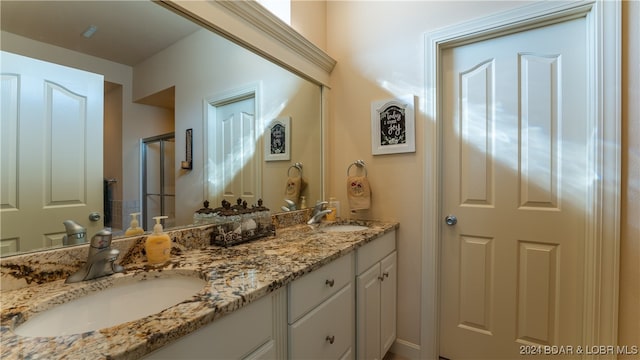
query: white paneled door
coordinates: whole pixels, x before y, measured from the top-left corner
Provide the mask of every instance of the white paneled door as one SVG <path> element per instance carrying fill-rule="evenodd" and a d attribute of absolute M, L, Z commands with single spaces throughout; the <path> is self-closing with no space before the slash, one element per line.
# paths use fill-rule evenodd
<path fill-rule="evenodd" d="M 443 224 L 442 239 L 440 355 L 450 359 L 518 359 L 522 352 L 544 350 L 544 345 L 579 346 L 582 338 L 583 260 L 589 187 L 587 149 L 589 137 L 586 102 L 588 85 L 586 19 L 579 18 L 447 49 L 442 53 L 443 77 L 443 192 L 442 214 L 451 216 Z"/>
<path fill-rule="evenodd" d="M 103 209 L 103 76 L 2 51 L 1 58 L 2 85 L 1 90 L 1 152 L 0 192 L 1 202 L 0 219 L 2 255 L 16 251 L 25 251 L 62 244 L 62 237 L 65 231 L 63 220 L 72 219 L 88 229 L 88 236 L 104 226 L 102 220 L 90 221 L 89 216 L 92 211 L 102 215 Z"/>
<path fill-rule="evenodd" d="M 217 208 L 222 200 L 226 200 L 235 205 L 238 198 L 244 199 L 249 205 L 256 204 L 259 197 L 260 185 L 259 172 L 260 158 L 256 152 L 257 150 L 255 107 L 255 97 L 248 97 L 215 106 L 214 143 L 211 148 L 215 151 L 208 159 L 213 162 L 210 167 L 213 171 L 210 175 L 210 179 L 220 182 L 211 188 L 214 192 L 210 195 L 210 199 L 214 199 Z"/>

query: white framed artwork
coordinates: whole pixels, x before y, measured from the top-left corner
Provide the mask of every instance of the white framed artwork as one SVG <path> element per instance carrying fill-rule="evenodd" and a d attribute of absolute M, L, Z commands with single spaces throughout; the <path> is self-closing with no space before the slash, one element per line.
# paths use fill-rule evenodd
<path fill-rule="evenodd" d="M 372 154 L 376 155 L 400 153 L 415 152 L 415 96 L 411 95 L 407 95 L 396 98 L 372 102 L 371 107 L 371 128 Z"/>
<path fill-rule="evenodd" d="M 264 152 L 265 156 L 265 161 L 273 161 L 290 160 L 291 156 L 291 144 L 290 140 L 291 136 L 291 117 L 281 117 L 272 120 L 268 125 L 265 132 L 264 142 L 265 146 Z"/>

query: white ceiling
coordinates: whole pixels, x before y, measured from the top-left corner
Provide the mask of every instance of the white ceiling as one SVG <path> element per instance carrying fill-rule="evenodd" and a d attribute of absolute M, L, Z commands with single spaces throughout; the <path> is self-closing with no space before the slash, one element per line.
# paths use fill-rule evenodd
<path fill-rule="evenodd" d="M 147 0 L 128 1 L 124 0 L 97 1 L 93 0 L 58 1 L 14 1 L 0 0 L 0 26 L 3 30 L 33 39 L 131 66 L 135 65 L 195 31 L 201 27 L 162 7 Z M 98 28 L 94 36 L 87 40 L 81 35 L 91 24 Z"/>

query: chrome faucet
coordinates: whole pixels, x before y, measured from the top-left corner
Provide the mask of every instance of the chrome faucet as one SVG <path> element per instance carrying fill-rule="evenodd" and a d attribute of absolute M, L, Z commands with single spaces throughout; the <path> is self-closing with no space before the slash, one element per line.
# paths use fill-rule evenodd
<path fill-rule="evenodd" d="M 63 245 L 73 245 L 86 243 L 86 229 L 77 223 L 71 220 L 67 220 L 63 222 L 67 234 L 63 238 Z"/>
<path fill-rule="evenodd" d="M 287 204 L 286 206 L 282 206 L 281 209 L 284 211 L 293 211 L 297 210 L 296 203 L 288 199 L 284 199 L 285 203 Z"/>
<path fill-rule="evenodd" d="M 112 234 L 109 230 L 103 229 L 94 235 L 91 239 L 87 261 L 79 270 L 68 277 L 65 282 L 70 283 L 93 279 L 124 271 L 123 267 L 115 262 L 119 254 L 119 250 L 111 248 Z"/>
<path fill-rule="evenodd" d="M 325 205 L 329 203 L 325 201 L 318 201 L 314 207 L 313 212 L 311 217 L 308 221 L 307 224 L 309 225 L 320 224 L 322 218 L 326 216 L 327 214 L 331 212 L 331 210 L 327 209 L 323 209 Z"/>

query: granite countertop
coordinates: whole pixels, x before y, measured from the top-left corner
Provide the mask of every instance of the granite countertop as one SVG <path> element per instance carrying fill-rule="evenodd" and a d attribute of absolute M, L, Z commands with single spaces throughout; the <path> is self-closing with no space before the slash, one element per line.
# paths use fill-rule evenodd
<path fill-rule="evenodd" d="M 137 359 L 187 334 L 284 286 L 294 280 L 352 251 L 370 241 L 398 227 L 396 222 L 366 221 L 370 229 L 353 232 L 325 232 L 311 229 L 305 225 L 297 225 L 277 230 L 276 236 L 261 239 L 227 248 L 210 246 L 201 249 L 181 251 L 173 255 L 171 261 L 159 268 L 150 268 L 144 261 L 135 261 L 125 265 L 125 273 L 94 280 L 66 285 L 62 279 L 19 289 L 0 292 L 1 309 L 0 328 L 1 342 L 0 359 L 74 359 L 78 358 L 95 359 Z M 53 337 L 25 337 L 14 334 L 12 328 L 39 312 L 72 299 L 110 286 L 124 277 L 159 277 L 173 273 L 188 276 L 196 276 L 206 281 L 204 288 L 195 296 L 160 312 L 140 319 L 104 329 L 79 334 Z"/>

